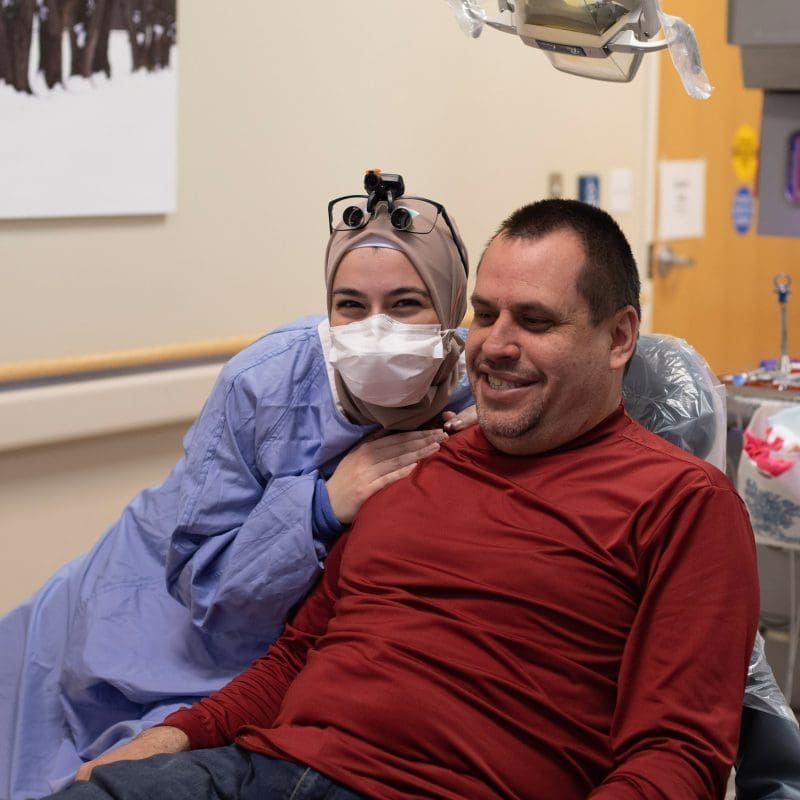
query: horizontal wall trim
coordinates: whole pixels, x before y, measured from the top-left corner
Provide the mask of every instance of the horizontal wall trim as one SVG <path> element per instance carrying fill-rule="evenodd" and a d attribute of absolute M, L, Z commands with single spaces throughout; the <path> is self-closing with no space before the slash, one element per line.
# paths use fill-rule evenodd
<path fill-rule="evenodd" d="M 36 381 L 52 380 L 82 375 L 135 370 L 213 360 L 225 360 L 256 339 L 256 335 L 232 337 L 210 340 L 90 354 L 68 357 L 0 363 L 0 385 Z"/>
<path fill-rule="evenodd" d="M 113 377 L 101 377 L 88 380 L 63 381 L 50 385 L 0 391 L 0 451 L 5 451 L 182 422 L 188 424 L 197 416 L 223 364 L 225 359 L 218 362 L 170 369 L 160 369 Z"/>

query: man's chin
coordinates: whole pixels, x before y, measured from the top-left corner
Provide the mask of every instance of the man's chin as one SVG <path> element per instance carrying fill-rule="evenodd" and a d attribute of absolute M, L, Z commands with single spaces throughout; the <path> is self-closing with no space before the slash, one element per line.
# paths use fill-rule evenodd
<path fill-rule="evenodd" d="M 483 430 L 483 433 L 487 440 L 499 451 L 508 455 L 529 455 L 536 452 L 526 437 L 515 437 L 503 436 L 490 431 Z"/>
<path fill-rule="evenodd" d="M 533 420 L 515 420 L 503 419 L 492 413 L 483 413 L 478 409 L 478 421 L 484 436 L 494 447 L 502 452 L 514 455 L 535 452 L 535 446 L 532 441 L 535 437 L 534 430 L 537 422 Z"/>

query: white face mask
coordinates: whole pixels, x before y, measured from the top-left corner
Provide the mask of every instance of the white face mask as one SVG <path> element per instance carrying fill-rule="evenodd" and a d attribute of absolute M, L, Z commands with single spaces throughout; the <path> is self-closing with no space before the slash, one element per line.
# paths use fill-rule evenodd
<path fill-rule="evenodd" d="M 440 324 L 404 324 L 382 313 L 356 322 L 330 327 L 331 346 L 329 360 L 353 395 L 365 402 L 389 408 L 402 407 L 414 404 L 424 397 L 446 354 Z"/>

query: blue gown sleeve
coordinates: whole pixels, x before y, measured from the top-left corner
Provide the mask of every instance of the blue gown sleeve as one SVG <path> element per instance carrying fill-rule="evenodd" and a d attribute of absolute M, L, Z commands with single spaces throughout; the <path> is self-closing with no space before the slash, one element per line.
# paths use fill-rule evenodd
<path fill-rule="evenodd" d="M 341 524 L 334 514 L 327 488 L 326 480 L 317 478 L 312 505 L 312 529 L 316 540 L 329 544 L 343 531 L 345 526 Z"/>
<path fill-rule="evenodd" d="M 166 559 L 167 583 L 170 593 L 190 610 L 194 625 L 212 633 L 251 633 L 255 630 L 279 632 L 290 611 L 315 583 L 332 540 L 328 529 L 315 538 L 312 523 L 316 482 L 322 477 L 328 477 L 340 457 L 369 430 L 336 418 L 322 354 L 315 345 L 316 328 L 303 335 L 272 335 L 227 364 L 186 441 L 185 469 L 180 489 L 178 517 Z"/>

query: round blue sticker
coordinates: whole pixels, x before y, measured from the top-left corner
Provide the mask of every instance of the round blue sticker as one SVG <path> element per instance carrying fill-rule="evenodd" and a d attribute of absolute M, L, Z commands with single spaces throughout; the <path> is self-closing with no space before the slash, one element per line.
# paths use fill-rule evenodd
<path fill-rule="evenodd" d="M 732 219 L 734 228 L 738 234 L 747 234 L 752 224 L 754 207 L 754 201 L 752 191 L 746 186 L 740 186 L 735 192 L 732 208 Z"/>

